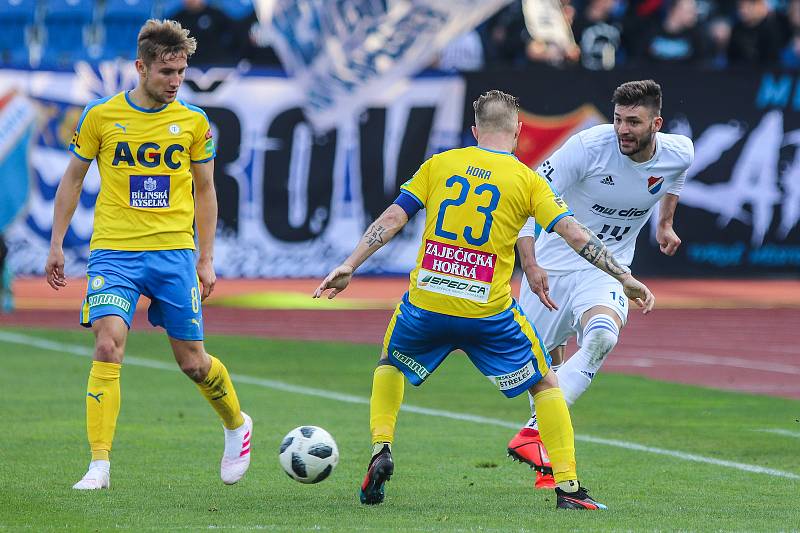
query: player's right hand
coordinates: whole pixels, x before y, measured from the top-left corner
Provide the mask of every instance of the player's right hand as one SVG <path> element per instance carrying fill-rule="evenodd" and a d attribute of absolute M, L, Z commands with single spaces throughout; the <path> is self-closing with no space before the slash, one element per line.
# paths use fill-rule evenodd
<path fill-rule="evenodd" d="M 65 261 L 62 248 L 51 248 L 46 261 L 45 268 L 48 283 L 52 288 L 56 290 L 67 285 L 64 274 L 64 267 Z"/>
<path fill-rule="evenodd" d="M 353 275 L 354 269 L 351 265 L 343 263 L 330 272 L 313 294 L 313 298 L 320 298 L 326 290 L 331 289 L 331 291 L 328 295 L 328 299 L 332 299 L 349 285 Z"/>
<path fill-rule="evenodd" d="M 524 269 L 527 281 L 533 293 L 537 295 L 543 305 L 550 311 L 557 310 L 559 306 L 549 297 L 548 275 L 546 271 L 537 265 L 533 265 Z"/>
<path fill-rule="evenodd" d="M 627 297 L 635 302 L 639 307 L 643 308 L 643 314 L 647 314 L 653 310 L 655 303 L 655 298 L 651 291 L 646 286 L 631 275 L 628 276 L 623 283 L 623 289 Z"/>

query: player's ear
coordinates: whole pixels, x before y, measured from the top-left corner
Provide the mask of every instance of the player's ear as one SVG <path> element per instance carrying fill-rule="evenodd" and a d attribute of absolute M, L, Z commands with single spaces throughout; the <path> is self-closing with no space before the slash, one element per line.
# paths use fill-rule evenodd
<path fill-rule="evenodd" d="M 137 72 L 141 75 L 145 75 L 147 71 L 147 69 L 145 63 L 140 59 L 138 57 L 135 61 L 135 65 Z"/>
<path fill-rule="evenodd" d="M 515 135 L 515 138 L 518 139 L 521 133 L 522 124 L 521 120 L 520 122 L 518 122 Z"/>
<path fill-rule="evenodd" d="M 660 116 L 658 116 L 654 118 L 653 125 L 653 131 L 654 133 L 660 131 L 663 124 L 663 118 Z"/>
<path fill-rule="evenodd" d="M 478 131 L 477 127 L 473 125 L 471 128 L 471 131 L 476 141 L 478 141 Z"/>

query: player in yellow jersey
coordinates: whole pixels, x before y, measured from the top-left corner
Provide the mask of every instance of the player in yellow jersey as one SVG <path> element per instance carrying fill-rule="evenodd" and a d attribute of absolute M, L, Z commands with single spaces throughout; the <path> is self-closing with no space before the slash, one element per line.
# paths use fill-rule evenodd
<path fill-rule="evenodd" d="M 384 500 L 384 485 L 395 470 L 391 452 L 396 420 L 403 396 L 404 376 L 414 385 L 420 385 L 454 349 L 462 349 L 472 361 L 508 398 L 529 391 L 536 403 L 541 435 L 548 450 L 556 483 L 557 507 L 571 509 L 605 509 L 604 505 L 592 499 L 578 481 L 575 461 L 574 436 L 569 413 L 554 372 L 549 372 L 550 357 L 521 308 L 511 297 L 510 285 L 517 234 L 530 215 L 547 231 L 555 231 L 583 258 L 620 281 L 627 296 L 649 311 L 655 305 L 652 293 L 621 266 L 594 233 L 576 221 L 562 199 L 555 194 L 544 178 L 517 160 L 513 154 L 521 127 L 516 97 L 493 89 L 474 101 L 475 123 L 472 130 L 479 146 L 447 151 L 428 159 L 411 179 L 401 187 L 401 194 L 367 230 L 351 255 L 324 279 L 313 295 L 319 299 L 327 290 L 331 299 L 347 287 L 355 270 L 372 254 L 392 238 L 421 207 L 426 209 L 424 234 L 415 269 L 411 273 L 409 290 L 397 307 L 386 332 L 381 358 L 373 376 L 370 417 L 373 452 L 361 490 L 361 503 L 378 504 Z"/>
<path fill-rule="evenodd" d="M 110 452 L 120 405 L 120 372 L 127 336 L 140 294 L 152 299 L 147 316 L 153 325 L 165 328 L 177 363 L 223 420 L 225 447 L 221 463 L 221 478 L 226 485 L 238 482 L 249 468 L 252 421 L 242 410 L 225 365 L 204 350 L 201 302 L 212 292 L 216 279 L 213 266 L 213 251 L 217 214 L 217 202 L 213 179 L 215 148 L 208 119 L 203 111 L 176 98 L 184 77 L 188 59 L 196 50 L 196 40 L 175 21 L 148 20 L 139 32 L 136 65 L 140 81 L 135 89 L 89 103 L 80 118 L 69 149 L 73 154 L 56 193 L 50 252 L 45 267 L 48 283 L 55 289 L 65 286 L 63 240 L 80 196 L 83 180 L 92 160 L 97 160 L 101 179 L 87 269 L 88 287 L 81 313 L 81 324 L 92 329 L 95 336 L 94 360 L 89 375 L 86 398 L 87 430 L 92 458 L 86 475 L 72 488 L 86 490 L 107 488 L 110 483 Z M 193 225 L 196 219 L 198 252 L 196 260 Z"/>

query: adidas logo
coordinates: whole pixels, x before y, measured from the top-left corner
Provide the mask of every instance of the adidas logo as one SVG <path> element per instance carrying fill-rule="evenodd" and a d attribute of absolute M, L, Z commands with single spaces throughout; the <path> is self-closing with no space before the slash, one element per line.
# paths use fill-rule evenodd
<path fill-rule="evenodd" d="M 615 184 L 612 177 L 610 175 L 600 181 L 602 184 L 611 185 L 611 186 L 615 185 Z"/>

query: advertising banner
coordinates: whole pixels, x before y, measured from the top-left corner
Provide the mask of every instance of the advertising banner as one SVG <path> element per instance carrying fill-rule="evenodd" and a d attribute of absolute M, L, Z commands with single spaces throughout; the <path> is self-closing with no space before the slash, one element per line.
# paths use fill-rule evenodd
<path fill-rule="evenodd" d="M 464 128 L 471 122 L 471 101 L 490 88 L 504 89 L 520 97 L 525 130 L 542 133 L 521 139 L 517 156 L 533 167 L 574 131 L 603 122 L 611 122 L 613 114 L 612 93 L 624 81 L 653 78 L 663 87 L 663 132 L 684 134 L 694 140 L 695 156 L 675 217 L 675 228 L 683 243 L 675 257 L 662 256 L 655 241 L 656 212 L 652 215 L 650 230 L 640 233 L 633 269 L 644 275 L 684 276 L 739 276 L 796 275 L 800 274 L 800 91 L 800 79 L 796 74 L 744 72 L 703 72 L 685 69 L 656 69 L 603 72 L 567 71 L 543 67 L 523 73 L 505 71 L 468 75 Z"/>
<path fill-rule="evenodd" d="M 322 135 L 315 134 L 302 110 L 304 96 L 296 81 L 280 76 L 245 76 L 233 70 L 213 69 L 205 72 L 189 69 L 180 97 L 206 110 L 219 145 L 215 165 L 215 180 L 219 201 L 219 224 L 214 263 L 220 276 L 235 277 L 322 276 L 342 260 L 355 245 L 365 229 L 396 197 L 401 186 L 431 154 L 460 145 L 463 119 L 464 80 L 456 75 L 434 75 L 417 78 L 398 94 L 373 96 L 360 114 L 340 114 L 335 127 Z M 12 267 L 19 274 L 41 274 L 48 251 L 56 188 L 71 156 L 66 149 L 86 102 L 135 87 L 129 66 L 104 64 L 100 70 L 84 65 L 73 73 L 0 71 L 0 94 L 13 89 L 26 94 L 38 113 L 38 126 L 28 149 L 33 177 L 27 214 L 7 232 Z M 75 215 L 65 238 L 66 274 L 83 275 L 93 223 L 93 207 L 101 184 L 95 163 L 91 165 Z M 362 269 L 368 273 L 406 273 L 413 267 L 424 220 L 418 216 Z"/>
<path fill-rule="evenodd" d="M 467 75 L 428 73 L 415 77 L 402 91 L 392 94 L 375 93 L 363 102 L 363 111 L 339 113 L 335 127 L 318 135 L 303 110 L 305 96 L 298 81 L 279 75 L 250 75 L 231 69 L 189 70 L 180 97 L 206 110 L 219 145 L 214 176 L 220 205 L 216 265 L 219 275 L 231 277 L 320 276 L 345 258 L 370 222 L 396 197 L 400 187 L 432 153 L 473 143 L 469 129 L 473 122 L 472 100 L 488 89 L 499 88 L 520 96 L 523 126 L 517 157 L 534 168 L 576 131 L 611 120 L 611 93 L 623 81 L 653 77 L 664 87 L 664 131 L 686 134 L 694 140 L 695 158 L 675 218 L 675 228 L 684 243 L 675 257 L 662 256 L 655 241 L 655 225 L 646 226 L 639 236 L 634 269 L 642 275 L 742 276 L 797 275 L 800 269 L 800 89 L 796 76 L 782 73 L 748 74 L 675 70 L 608 72 L 562 71 L 541 67 L 524 71 L 490 71 Z M 105 64 L 97 68 L 81 63 L 74 72 L 0 71 L 0 94 L 23 98 L 26 120 L 4 130 L 4 144 L 20 161 L 6 177 L 30 175 L 26 213 L 5 230 L 12 266 L 18 274 L 41 274 L 47 253 L 56 187 L 71 156 L 66 149 L 82 109 L 89 101 L 135 87 L 133 65 Z M 65 242 L 68 275 L 83 275 L 92 228 L 94 203 L 101 183 L 95 165 L 91 166 Z M 365 265 L 363 271 L 375 274 L 405 274 L 414 266 L 424 217 L 418 216 L 392 242 Z M 0 119 L 12 117 L 8 103 Z"/>
<path fill-rule="evenodd" d="M 15 91 L 0 92 L 0 191 L 0 233 L 19 215 L 27 201 L 29 186 L 29 151 L 30 141 L 36 116 L 35 109 L 31 102 L 24 96 Z"/>

